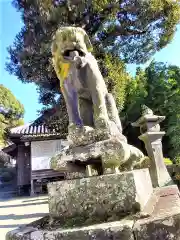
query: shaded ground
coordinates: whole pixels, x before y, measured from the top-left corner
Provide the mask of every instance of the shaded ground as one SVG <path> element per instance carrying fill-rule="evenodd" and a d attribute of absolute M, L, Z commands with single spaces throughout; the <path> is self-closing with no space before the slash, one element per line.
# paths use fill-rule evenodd
<path fill-rule="evenodd" d="M 6 231 L 7 232 L 13 229 L 31 222 L 40 218 L 44 216 L 48 213 L 48 200 L 47 196 L 35 197 L 16 198 L 12 199 L 7 199 L 8 195 L 6 196 L 2 193 L 0 193 L 0 240 L 5 240 Z"/>

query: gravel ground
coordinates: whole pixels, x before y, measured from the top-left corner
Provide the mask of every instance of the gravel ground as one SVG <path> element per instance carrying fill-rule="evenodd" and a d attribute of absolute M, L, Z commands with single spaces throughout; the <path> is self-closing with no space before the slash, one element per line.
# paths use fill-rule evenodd
<path fill-rule="evenodd" d="M 46 194 L 46 196 L 32 197 L 28 197 L 10 198 L 10 194 L 8 195 L 9 194 L 0 193 L 0 240 L 5 240 L 5 236 L 7 232 L 20 226 L 24 225 L 40 218 L 44 216 L 48 213 L 48 198 Z"/>

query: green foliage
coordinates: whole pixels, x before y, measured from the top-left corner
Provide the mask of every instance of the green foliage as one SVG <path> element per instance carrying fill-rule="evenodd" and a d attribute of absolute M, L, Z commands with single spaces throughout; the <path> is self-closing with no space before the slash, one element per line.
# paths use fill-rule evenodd
<path fill-rule="evenodd" d="M 122 114 L 123 119 L 126 120 L 125 129 L 132 120 L 136 118 L 140 109 L 140 105 L 150 101 L 155 102 L 152 95 L 148 100 L 147 94 L 151 91 L 147 85 L 153 86 L 153 84 L 146 81 L 150 77 L 147 72 L 139 71 L 135 80 L 131 80 L 126 72 L 125 67 L 122 61 L 126 63 L 141 63 L 145 62 L 157 51 L 158 51 L 171 41 L 180 19 L 180 6 L 178 1 L 170 0 L 157 0 L 145 1 L 139 0 L 105 1 L 101 0 L 97 1 L 78 0 L 74 1 L 70 0 L 13 0 L 13 4 L 17 10 L 21 13 L 24 26 L 14 39 L 14 43 L 8 48 L 10 59 L 7 65 L 7 70 L 12 74 L 17 76 L 19 80 L 26 83 L 35 82 L 39 91 L 39 100 L 46 106 L 50 106 L 56 104 L 57 94 L 60 94 L 59 81 L 52 66 L 51 55 L 51 45 L 52 37 L 58 27 L 63 26 L 72 25 L 82 27 L 86 30 L 91 39 L 94 49 L 94 53 L 99 62 L 102 73 L 106 80 L 109 91 L 114 93 L 120 110 L 125 104 L 125 110 Z M 172 125 L 169 129 L 169 135 L 174 136 L 171 139 L 173 146 L 177 145 L 178 141 L 175 137 L 174 131 L 177 131 L 177 125 L 171 122 L 178 121 L 177 116 L 168 121 Z M 62 126 L 62 129 L 67 129 L 67 118 Z M 157 106 L 161 100 L 159 96 Z M 62 110 L 66 108 L 62 105 Z M 153 109 L 157 109 L 153 104 Z M 130 133 L 130 138 L 134 135 Z M 156 90 L 159 86 L 156 84 Z M 124 103 L 125 97 L 127 102 Z"/>
<path fill-rule="evenodd" d="M 180 68 L 176 66 L 168 66 L 162 63 L 156 63 L 152 62 L 148 69 L 146 71 L 148 82 L 148 97 L 146 98 L 146 102 L 149 107 L 153 109 L 155 113 L 166 116 L 166 119 L 162 125 L 163 128 L 166 132 L 168 139 L 168 143 L 167 147 L 172 158 L 180 154 L 180 110 L 179 106 L 180 102 Z"/>
<path fill-rule="evenodd" d="M 173 35 L 180 18 L 180 7 L 177 1 L 171 0 L 158 0 L 144 1 L 140 0 L 120 1 L 96 1 L 78 0 L 74 1 L 70 0 L 13 0 L 13 4 L 17 10 L 21 13 L 24 26 L 17 35 L 12 45 L 9 49 L 10 60 L 7 65 L 8 71 L 16 76 L 23 82 L 35 82 L 39 89 L 40 101 L 45 105 L 52 105 L 56 102 L 55 97 L 59 92 L 59 82 L 54 71 L 50 60 L 51 56 L 50 48 L 52 36 L 59 26 L 75 25 L 76 26 L 84 27 L 91 39 L 95 48 L 95 55 L 101 60 L 107 52 L 113 56 L 119 56 L 126 62 L 130 62 L 137 63 L 144 62 L 152 56 L 155 52 L 159 50 L 171 41 Z"/>
<path fill-rule="evenodd" d="M 131 78 L 129 74 L 126 71 L 126 69 L 125 64 L 116 57 L 114 57 L 110 54 L 106 54 L 104 58 L 102 60 L 103 63 L 101 67 L 102 72 L 106 69 L 107 74 L 108 72 L 107 77 L 104 73 L 105 77 L 104 78 L 107 85 L 108 91 L 112 93 L 115 98 L 117 106 L 119 110 L 123 109 L 126 96 L 126 92 L 125 91 L 126 87 L 129 82 Z"/>
<path fill-rule="evenodd" d="M 6 88 L 2 85 L 0 83 L 0 105 L 3 110 L 4 108 L 4 111 L 1 111 L 0 114 L 0 145 L 2 146 L 5 144 L 6 140 L 6 130 L 13 127 L 18 126 L 23 124 L 23 122 L 22 118 L 24 114 L 24 110 L 23 106 L 15 97 L 11 92 L 11 91 Z"/>
<path fill-rule="evenodd" d="M 129 123 L 135 121 L 140 115 L 140 108 L 144 104 L 153 110 L 155 114 L 167 116 L 166 117 L 165 121 L 161 123 L 161 129 L 166 131 L 166 135 L 163 139 L 163 143 L 164 151 L 165 155 L 169 156 L 173 159 L 180 155 L 180 95 L 180 68 L 176 66 L 168 65 L 162 63 L 152 62 L 149 66 L 145 71 L 138 69 L 135 79 L 132 79 L 130 83 L 127 88 L 128 93 L 124 109 L 121 116 L 125 116 L 125 129 Z M 132 135 L 133 130 L 128 128 L 129 135 Z"/>
<path fill-rule="evenodd" d="M 137 68 L 136 74 L 135 78 L 131 78 L 130 81 L 129 81 L 125 91 L 127 92 L 125 106 L 121 114 L 123 119 L 125 120 L 123 125 L 125 127 L 136 120 L 140 114 L 141 108 L 142 105 L 145 104 L 145 100 L 148 94 L 146 87 L 147 83 L 147 78 L 145 72 L 139 68 Z"/>
<path fill-rule="evenodd" d="M 176 173 L 175 175 L 175 179 L 176 179 L 178 185 L 180 186 L 180 173 Z"/>
<path fill-rule="evenodd" d="M 165 165 L 172 165 L 173 164 L 172 160 L 168 158 L 164 158 L 164 161 Z"/>
<path fill-rule="evenodd" d="M 179 155 L 174 158 L 176 159 L 174 159 L 176 164 L 180 165 L 180 155 Z"/>

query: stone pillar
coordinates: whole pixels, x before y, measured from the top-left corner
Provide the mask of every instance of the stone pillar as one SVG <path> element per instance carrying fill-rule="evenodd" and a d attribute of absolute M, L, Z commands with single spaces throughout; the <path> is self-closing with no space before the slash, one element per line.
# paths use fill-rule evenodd
<path fill-rule="evenodd" d="M 131 126 L 140 127 L 140 131 L 142 135 L 139 136 L 139 139 L 143 141 L 145 145 L 147 152 L 148 155 L 151 160 L 150 167 L 149 169 L 153 186 L 154 187 L 160 187 L 173 184 L 173 182 L 168 172 L 164 162 L 162 148 L 162 138 L 166 132 L 160 131 L 160 127 L 159 123 L 163 121 L 165 118 L 164 116 L 160 116 L 154 115 L 152 111 L 149 109 L 150 111 L 146 113 L 135 122 L 131 124 L 133 125 Z"/>

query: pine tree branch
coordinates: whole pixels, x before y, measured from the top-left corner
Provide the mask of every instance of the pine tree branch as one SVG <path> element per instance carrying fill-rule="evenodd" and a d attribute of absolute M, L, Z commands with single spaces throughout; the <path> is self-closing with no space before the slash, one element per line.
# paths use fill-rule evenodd
<path fill-rule="evenodd" d="M 115 26 L 113 30 L 109 32 L 108 31 L 108 35 L 113 36 L 118 36 L 122 35 L 125 36 L 134 35 L 138 35 L 145 34 L 146 32 L 144 29 L 143 31 L 134 29 L 135 30 L 126 28 L 119 26 Z"/>
<path fill-rule="evenodd" d="M 87 31 L 92 28 L 91 33 L 92 35 L 96 33 L 102 24 L 105 19 L 107 19 L 107 15 L 111 13 L 113 9 L 117 8 L 119 7 L 120 9 L 120 5 L 122 1 L 116 1 L 119 3 L 115 3 L 109 4 L 105 7 L 104 8 L 101 12 L 98 13 L 98 18 L 99 18 L 97 23 L 93 23 L 93 29 L 92 27 L 92 23 L 90 22 L 90 18 L 92 18 L 94 14 L 94 12 L 93 11 L 89 11 L 89 12 L 86 17 L 87 18 L 89 19 L 89 23 L 85 26 L 85 28 Z"/>
<path fill-rule="evenodd" d="M 134 29 L 129 29 L 121 26 L 117 26 L 116 24 L 116 26 L 112 28 L 114 29 L 108 31 L 105 36 L 100 40 L 104 42 L 103 43 L 104 46 L 108 45 L 108 40 L 110 39 L 114 39 L 119 36 L 125 36 L 138 35 L 142 35 L 146 33 L 148 31 L 143 30 L 143 31 L 135 29 L 133 30 Z"/>

